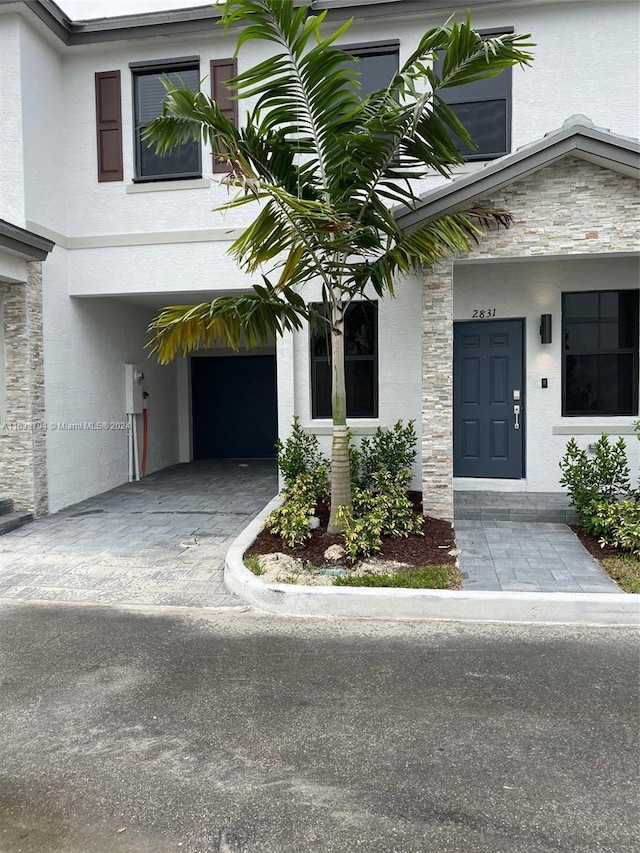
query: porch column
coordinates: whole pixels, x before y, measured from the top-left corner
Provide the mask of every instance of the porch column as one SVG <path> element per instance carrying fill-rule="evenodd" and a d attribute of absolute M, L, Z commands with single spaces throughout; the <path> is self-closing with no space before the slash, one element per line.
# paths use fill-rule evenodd
<path fill-rule="evenodd" d="M 453 340 L 453 261 L 440 263 L 424 271 L 422 291 L 422 485 L 424 513 L 437 518 L 453 520 Z"/>
<path fill-rule="evenodd" d="M 44 398 L 44 376 L 42 334 L 42 284 L 41 261 L 27 263 L 27 282 L 20 284 L 0 283 L 0 300 L 3 304 L 6 389 L 6 429 L 0 433 L 0 495 L 14 499 L 16 508 L 32 512 L 38 517 L 48 512 L 46 460 L 46 438 Z"/>

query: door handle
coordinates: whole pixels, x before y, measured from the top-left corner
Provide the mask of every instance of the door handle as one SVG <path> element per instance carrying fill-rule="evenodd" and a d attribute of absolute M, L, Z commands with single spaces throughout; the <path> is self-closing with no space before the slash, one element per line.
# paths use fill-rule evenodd
<path fill-rule="evenodd" d="M 514 405 L 513 409 L 515 420 L 514 425 L 514 429 L 519 430 L 520 428 L 520 424 L 519 420 L 521 409 L 520 405 Z"/>

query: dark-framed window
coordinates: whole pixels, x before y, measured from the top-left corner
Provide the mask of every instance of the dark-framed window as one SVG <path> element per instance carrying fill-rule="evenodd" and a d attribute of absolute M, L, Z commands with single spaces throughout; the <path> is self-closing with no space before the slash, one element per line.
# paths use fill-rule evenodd
<path fill-rule="evenodd" d="M 345 316 L 345 372 L 347 403 L 347 416 L 351 418 L 378 417 L 378 313 L 377 302 L 355 301 L 348 306 Z M 312 401 L 312 418 L 331 418 L 331 373 L 330 356 L 331 352 L 330 329 L 325 323 L 319 322 L 310 328 L 310 346 Z M 321 310 L 322 306 L 316 305 L 317 310 Z"/>
<path fill-rule="evenodd" d="M 611 415 L 638 415 L 639 294 L 638 290 L 564 292 L 562 299 L 563 323 L 563 416 Z"/>
<path fill-rule="evenodd" d="M 358 58 L 357 69 L 359 73 L 358 81 L 360 86 L 360 94 L 363 99 L 373 91 L 386 88 L 399 70 L 399 45 L 396 41 L 389 43 L 380 43 L 368 45 L 354 46 L 348 49 L 349 53 Z"/>
<path fill-rule="evenodd" d="M 442 90 L 440 96 L 449 106 L 469 132 L 476 148 L 471 148 L 458 140 L 458 148 L 468 161 L 494 159 L 510 152 L 511 148 L 512 78 L 511 68 L 507 68 L 498 76 Z M 483 36 L 489 38 L 513 32 L 513 28 L 479 32 Z M 443 60 L 440 55 L 436 60 L 434 69 L 437 75 L 441 76 Z"/>
<path fill-rule="evenodd" d="M 355 69 L 358 73 L 359 93 L 363 99 L 373 91 L 386 88 L 399 69 L 399 40 L 394 40 L 361 44 L 338 45 L 341 49 L 359 59 Z"/>
<path fill-rule="evenodd" d="M 202 177 L 200 140 L 187 143 L 164 155 L 157 154 L 153 146 L 149 147 L 140 137 L 140 128 L 161 113 L 166 91 L 160 79 L 165 77 L 180 87 L 186 87 L 197 93 L 199 89 L 199 57 L 188 57 L 179 59 L 154 62 L 130 63 L 133 77 L 134 138 L 135 152 L 135 181 L 147 181 Z"/>

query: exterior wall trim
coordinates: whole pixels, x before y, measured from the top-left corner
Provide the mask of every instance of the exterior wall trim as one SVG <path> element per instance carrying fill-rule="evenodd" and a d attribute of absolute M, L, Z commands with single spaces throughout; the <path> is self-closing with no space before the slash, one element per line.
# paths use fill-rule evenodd
<path fill-rule="evenodd" d="M 125 234 L 113 234 L 93 235 L 73 237 L 61 234 L 32 222 L 32 227 L 43 233 L 50 235 L 54 243 L 68 250 L 96 248 L 106 248 L 126 246 L 159 245 L 201 242 L 232 242 L 244 232 L 244 228 L 206 229 L 196 229 L 184 231 L 136 232 Z"/>

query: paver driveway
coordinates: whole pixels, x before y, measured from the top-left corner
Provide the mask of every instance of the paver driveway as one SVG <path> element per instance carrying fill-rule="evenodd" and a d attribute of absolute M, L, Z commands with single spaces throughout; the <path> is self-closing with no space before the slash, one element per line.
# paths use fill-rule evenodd
<path fill-rule="evenodd" d="M 138 483 L 126 484 L 0 537 L 0 598 L 114 604 L 138 604 L 182 606 L 225 606 L 243 603 L 227 592 L 223 582 L 223 563 L 228 544 L 277 492 L 276 462 L 257 460 L 220 460 L 178 465 L 151 475 Z"/>

